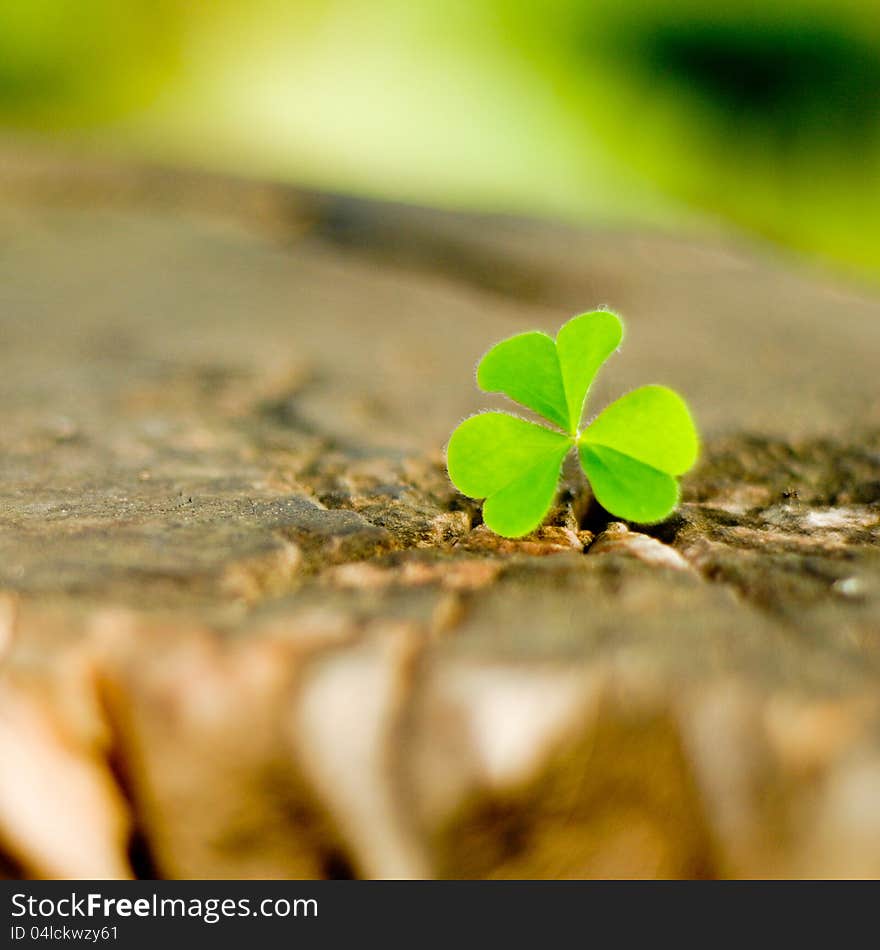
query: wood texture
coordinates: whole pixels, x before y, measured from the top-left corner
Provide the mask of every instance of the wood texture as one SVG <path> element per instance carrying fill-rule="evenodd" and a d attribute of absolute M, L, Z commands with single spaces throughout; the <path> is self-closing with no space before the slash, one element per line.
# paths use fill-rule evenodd
<path fill-rule="evenodd" d="M 55 877 L 486 877 L 880 875 L 880 303 L 870 295 L 797 270 L 765 249 L 663 235 L 582 231 L 549 224 L 432 212 L 174 172 L 105 165 L 7 148 L 0 156 L 0 401 L 0 874 Z M 547 526 L 523 542 L 499 541 L 480 524 L 479 506 L 455 494 L 444 473 L 443 442 L 464 414 L 496 403 L 476 391 L 472 368 L 489 343 L 524 328 L 554 329 L 568 316 L 605 303 L 624 314 L 628 339 L 603 373 L 593 399 L 600 405 L 639 383 L 667 382 L 693 403 L 706 443 L 678 514 L 650 530 L 609 520 L 572 471 Z"/>

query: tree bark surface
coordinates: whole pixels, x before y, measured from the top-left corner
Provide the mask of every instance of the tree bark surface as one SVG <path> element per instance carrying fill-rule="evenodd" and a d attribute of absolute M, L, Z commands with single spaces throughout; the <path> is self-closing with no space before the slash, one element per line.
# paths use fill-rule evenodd
<path fill-rule="evenodd" d="M 604 230 L 414 209 L 192 174 L 102 164 L 6 147 L 0 179 L 0 874 L 55 877 L 696 877 L 880 875 L 880 305 L 873 295 L 800 269 L 769 251 L 722 241 Z M 473 366 L 490 343 L 525 328 L 553 331 L 569 316 L 602 304 L 623 313 L 628 336 L 596 384 L 591 412 L 641 383 L 666 382 L 689 398 L 704 437 L 700 465 L 683 480 L 683 504 L 669 520 L 649 528 L 616 522 L 594 504 L 578 472 L 570 471 L 547 525 L 523 541 L 498 540 L 481 523 L 479 505 L 455 493 L 444 472 L 443 443 L 468 412 L 503 404 L 475 389 Z"/>

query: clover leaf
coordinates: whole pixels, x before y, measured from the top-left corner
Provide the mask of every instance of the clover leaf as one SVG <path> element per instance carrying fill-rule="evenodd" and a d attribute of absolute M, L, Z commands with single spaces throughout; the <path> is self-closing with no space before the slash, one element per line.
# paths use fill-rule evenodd
<path fill-rule="evenodd" d="M 664 519 L 680 500 L 677 478 L 693 465 L 698 455 L 698 437 L 686 403 L 674 391 L 659 385 L 646 385 L 625 395 L 602 411 L 584 430 L 579 429 L 587 396 L 598 369 L 620 344 L 624 330 L 617 314 L 599 309 L 573 318 L 561 327 L 555 339 L 541 332 L 521 333 L 499 343 L 487 352 L 478 366 L 477 381 L 483 391 L 500 392 L 545 418 L 554 429 L 501 412 L 480 413 L 463 421 L 453 433 L 446 452 L 449 475 L 456 488 L 470 497 L 484 498 L 483 521 L 498 534 L 514 538 L 530 533 L 543 521 L 554 500 L 564 459 L 574 447 L 597 500 L 613 515 L 644 524 Z"/>

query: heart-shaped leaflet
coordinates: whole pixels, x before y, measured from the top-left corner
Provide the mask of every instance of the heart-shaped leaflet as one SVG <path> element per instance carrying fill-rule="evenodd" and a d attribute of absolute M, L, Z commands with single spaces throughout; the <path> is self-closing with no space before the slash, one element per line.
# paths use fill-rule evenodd
<path fill-rule="evenodd" d="M 448 474 L 458 489 L 468 496 L 486 499 L 483 510 L 484 522 L 497 533 L 511 538 L 527 534 L 540 524 L 554 501 L 563 460 L 572 448 L 577 447 L 581 464 L 600 503 L 614 515 L 643 523 L 661 520 L 673 510 L 680 494 L 676 477 L 692 466 L 698 454 L 698 439 L 687 406 L 678 395 L 663 386 L 646 386 L 629 393 L 604 410 L 583 433 L 578 429 L 589 389 L 600 366 L 619 345 L 624 331 L 617 315 L 601 309 L 572 318 L 560 330 L 555 340 L 542 332 L 521 333 L 496 345 L 482 358 L 476 375 L 481 389 L 504 394 L 546 418 L 556 430 L 501 412 L 483 413 L 465 420 L 453 433 L 447 451 Z"/>

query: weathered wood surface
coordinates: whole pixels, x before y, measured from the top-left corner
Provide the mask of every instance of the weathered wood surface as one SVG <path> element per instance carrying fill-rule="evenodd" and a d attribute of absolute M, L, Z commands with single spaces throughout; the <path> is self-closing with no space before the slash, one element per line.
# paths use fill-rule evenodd
<path fill-rule="evenodd" d="M 0 874 L 38 876 L 704 876 L 880 875 L 880 309 L 878 301 L 742 247 L 419 211 L 194 176 L 73 163 L 8 150 L 0 159 L 0 320 Z M 444 475 L 442 444 L 463 415 L 489 403 L 473 386 L 472 367 L 488 343 L 525 327 L 555 328 L 566 316 L 605 302 L 625 314 L 629 340 L 602 375 L 597 401 L 649 381 L 667 382 L 688 395 L 706 436 L 702 464 L 684 481 L 685 503 L 667 523 L 645 530 L 608 521 L 573 474 L 548 527 L 523 542 L 498 542 L 479 524 L 479 507 L 455 494 Z"/>

